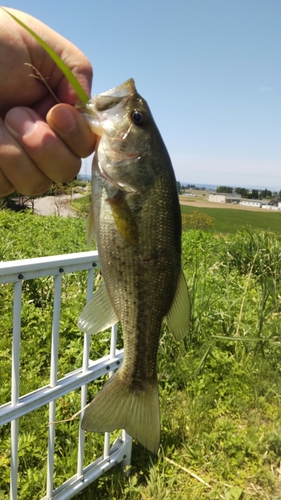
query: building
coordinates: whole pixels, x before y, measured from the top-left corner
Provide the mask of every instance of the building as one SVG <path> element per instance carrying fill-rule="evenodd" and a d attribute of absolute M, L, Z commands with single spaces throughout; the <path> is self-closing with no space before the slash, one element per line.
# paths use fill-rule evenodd
<path fill-rule="evenodd" d="M 208 202 L 209 201 L 219 203 L 239 203 L 241 199 L 241 195 L 235 192 L 231 193 L 217 193 L 209 194 Z"/>
<path fill-rule="evenodd" d="M 277 205 L 263 204 L 262 207 L 264 209 L 279 210 L 279 203 L 277 207 Z"/>
<path fill-rule="evenodd" d="M 257 200 L 241 200 L 239 204 L 241 205 L 254 207 L 261 208 L 262 206 L 262 205 L 261 201 Z"/>

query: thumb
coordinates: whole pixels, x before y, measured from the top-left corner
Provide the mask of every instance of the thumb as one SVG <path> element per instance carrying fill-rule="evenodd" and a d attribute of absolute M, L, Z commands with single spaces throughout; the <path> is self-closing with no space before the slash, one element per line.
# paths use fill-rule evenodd
<path fill-rule="evenodd" d="M 60 137 L 73 153 L 80 157 L 88 157 L 94 150 L 96 141 L 96 137 L 84 118 L 75 108 L 68 104 L 61 103 L 51 108 L 47 115 L 46 119 L 48 124 L 57 134 Z"/>

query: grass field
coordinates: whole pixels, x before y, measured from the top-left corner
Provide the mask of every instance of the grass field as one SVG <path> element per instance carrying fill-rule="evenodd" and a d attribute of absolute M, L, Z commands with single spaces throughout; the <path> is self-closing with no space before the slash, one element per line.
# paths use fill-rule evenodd
<path fill-rule="evenodd" d="M 235 233 L 243 228 L 250 227 L 255 230 L 269 231 L 276 233 L 281 233 L 281 212 L 270 212 L 243 210 L 223 208 L 222 207 L 216 208 L 198 207 L 195 202 L 193 206 L 181 205 L 181 210 L 183 214 L 190 214 L 195 211 L 209 215 L 215 219 L 214 226 L 208 230 L 215 234 L 224 234 Z M 90 202 L 89 195 L 86 196 L 73 201 L 73 206 L 79 214 L 86 216 L 89 210 Z"/>
<path fill-rule="evenodd" d="M 214 226 L 210 230 L 210 232 L 223 234 L 230 233 L 236 233 L 237 231 L 249 226 L 253 229 L 273 232 L 277 233 L 281 233 L 281 213 L 277 212 L 266 212 L 221 208 L 212 208 L 214 207 L 206 208 L 193 206 L 181 205 L 181 209 L 182 213 L 190 214 L 195 211 L 206 214 L 214 218 L 215 220 Z"/>
<path fill-rule="evenodd" d="M 183 233 L 182 265 L 189 288 L 191 303 L 191 325 L 186 341 L 176 342 L 164 323 L 159 346 L 158 370 L 161 410 L 161 447 L 157 456 L 150 453 L 134 440 L 130 477 L 126 477 L 116 468 L 104 475 L 77 496 L 75 500 L 178 500 L 281 500 L 281 480 L 281 304 L 281 247 L 280 234 L 281 214 L 231 209 L 181 206 L 184 214 L 197 210 L 215 218 L 215 235 L 205 231 L 190 230 Z M 25 212 L 17 214 L 0 210 L 0 256 L 2 261 L 86 250 L 85 219 L 81 217 L 42 217 Z M 33 391 L 36 383 L 49 384 L 50 334 L 52 323 L 53 282 L 48 278 L 26 281 L 23 287 L 21 354 L 21 394 Z M 45 495 L 47 450 L 46 427 L 48 408 L 44 407 L 20 420 L 19 453 L 19 500 L 38 499 Z M 83 272 L 64 277 L 63 285 L 59 373 L 77 368 L 82 356 L 82 335 L 77 326 L 77 319 L 83 306 L 86 277 Z M 1 321 L 0 326 L 0 400 L 4 402 L 10 399 L 12 316 L 12 288 L 8 285 L 0 288 Z M 76 472 L 76 443 L 79 421 L 59 425 L 56 430 L 55 487 Z M 9 500 L 10 441 L 8 425 L 0 428 L 0 499 Z M 69 419 L 80 407 L 79 391 L 58 400 L 56 420 Z M 86 461 L 102 454 L 102 436 L 98 433 L 86 433 Z M 94 360 L 107 352 L 108 344 L 102 334 L 91 337 L 91 354 Z M 88 388 L 92 397 L 103 381 Z M 118 348 L 123 344 L 119 334 Z M 242 230 L 250 224 L 254 229 Z M 270 234 L 261 230 L 270 229 Z"/>
<path fill-rule="evenodd" d="M 87 216 L 89 212 L 90 206 L 90 194 L 87 194 L 87 195 L 80 198 L 77 198 L 73 200 L 72 204 L 72 208 L 74 208 L 80 216 Z"/>

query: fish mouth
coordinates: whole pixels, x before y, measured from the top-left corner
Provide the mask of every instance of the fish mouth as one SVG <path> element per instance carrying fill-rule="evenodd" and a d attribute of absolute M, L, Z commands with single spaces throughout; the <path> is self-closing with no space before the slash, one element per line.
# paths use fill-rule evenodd
<path fill-rule="evenodd" d="M 129 192 L 134 192 L 137 190 L 132 186 L 123 182 L 119 182 L 111 172 L 115 167 L 125 167 L 135 161 L 139 161 L 140 153 L 138 150 L 128 151 L 128 149 L 123 150 L 122 143 L 129 137 L 133 124 L 128 124 L 127 130 L 120 130 L 115 136 L 110 145 L 110 159 L 106 154 L 106 162 L 104 159 L 102 148 L 100 148 L 100 140 L 103 135 L 107 136 L 106 121 L 115 116 L 123 120 L 124 112 L 128 99 L 137 93 L 134 80 L 130 78 L 122 84 L 103 93 L 94 96 L 87 104 L 80 107 L 79 110 L 83 113 L 91 128 L 98 137 L 96 144 L 96 152 L 99 151 L 99 157 L 94 164 L 95 170 L 105 179 L 110 182 L 118 189 L 122 189 Z"/>
<path fill-rule="evenodd" d="M 131 78 L 122 84 L 103 93 L 95 95 L 86 105 L 78 106 L 79 111 L 82 112 L 89 123 L 91 128 L 98 136 L 102 136 L 104 131 L 103 128 L 103 123 L 108 117 L 109 112 L 114 109 L 114 113 L 118 113 L 119 109 L 123 108 L 124 104 L 130 96 L 136 93 L 135 81 Z"/>
<path fill-rule="evenodd" d="M 114 105 L 115 101 L 117 102 L 132 95 L 136 93 L 136 89 L 134 79 L 130 78 L 122 84 L 107 91 L 103 93 L 96 95 L 93 99 L 94 103 L 101 101 L 100 107 L 104 101 L 104 104 L 108 103 L 111 108 Z M 109 109 L 107 106 L 103 109 Z M 110 104 L 112 99 L 112 105 Z"/>

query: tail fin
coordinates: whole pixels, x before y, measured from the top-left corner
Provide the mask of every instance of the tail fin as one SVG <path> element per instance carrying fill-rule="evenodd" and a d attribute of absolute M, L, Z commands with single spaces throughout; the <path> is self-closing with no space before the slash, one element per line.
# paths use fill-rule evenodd
<path fill-rule="evenodd" d="M 82 422 L 82 429 L 95 432 L 110 432 L 116 429 L 123 429 L 151 452 L 157 453 L 160 442 L 160 414 L 157 381 L 146 387 L 143 391 L 130 389 L 122 380 L 119 369 L 108 381 L 86 409 Z"/>

